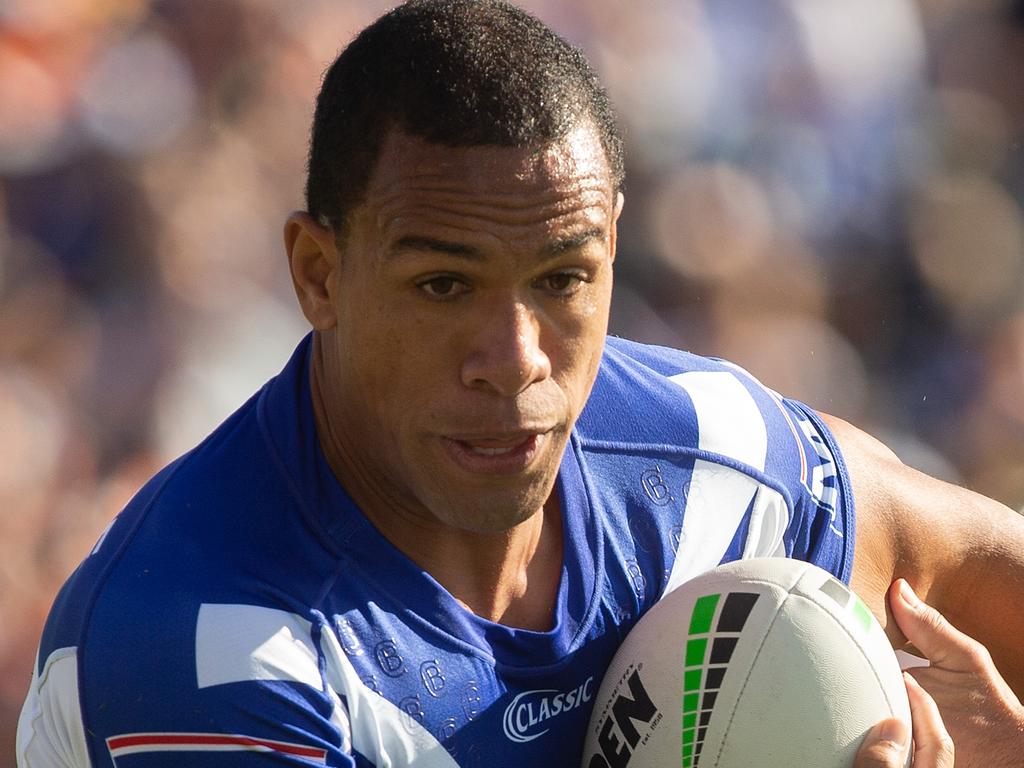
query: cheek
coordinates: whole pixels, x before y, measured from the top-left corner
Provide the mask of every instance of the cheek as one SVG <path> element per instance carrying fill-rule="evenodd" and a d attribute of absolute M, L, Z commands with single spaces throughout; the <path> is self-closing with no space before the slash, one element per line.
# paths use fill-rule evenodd
<path fill-rule="evenodd" d="M 339 352 L 343 357 L 350 381 L 356 389 L 354 400 L 363 403 L 368 410 L 377 411 L 379 405 L 392 399 L 390 391 L 394 384 L 401 380 L 400 362 L 401 356 L 395 354 L 398 335 L 386 312 L 382 312 L 375 297 L 370 296 L 361 301 L 353 301 L 346 306 L 339 323 Z"/>
<path fill-rule="evenodd" d="M 385 325 L 379 325 L 357 335 L 353 342 L 359 345 L 359 359 L 354 361 L 355 366 L 368 399 L 376 402 L 396 400 L 409 376 L 410 357 L 415 353 L 404 346 L 406 339 L 400 334 Z"/>
<path fill-rule="evenodd" d="M 608 281 L 601 286 L 585 320 L 586 327 L 584 344 L 586 348 L 582 353 L 586 360 L 587 374 L 586 396 L 589 396 L 590 389 L 597 374 L 602 357 L 608 329 L 611 295 L 611 283 L 610 275 Z"/>
<path fill-rule="evenodd" d="M 607 329 L 607 310 L 596 305 L 591 311 L 577 316 L 572 322 L 564 325 L 560 336 L 558 353 L 560 358 L 557 368 L 561 371 L 556 376 L 561 379 L 561 384 L 577 413 L 581 410 L 595 380 L 602 356 Z"/>
<path fill-rule="evenodd" d="M 364 399 L 382 420 L 393 425 L 408 418 L 412 414 L 428 409 L 443 377 L 446 361 L 444 354 L 449 347 L 436 331 L 430 329 L 409 312 L 380 303 L 366 308 L 351 318 L 351 331 L 347 337 L 352 349 L 352 369 L 357 372 Z"/>

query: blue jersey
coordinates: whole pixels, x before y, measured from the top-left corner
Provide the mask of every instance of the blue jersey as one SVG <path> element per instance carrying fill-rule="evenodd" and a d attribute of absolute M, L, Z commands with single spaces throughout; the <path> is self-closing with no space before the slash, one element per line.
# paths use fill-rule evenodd
<path fill-rule="evenodd" d="M 576 766 L 601 676 L 623 637 L 648 608 L 680 583 L 724 561 L 756 556 L 786 556 L 809 560 L 848 581 L 854 552 L 852 499 L 843 464 L 829 432 L 809 408 L 779 396 L 733 365 L 680 352 L 609 338 L 591 397 L 571 435 L 558 475 L 564 534 L 563 566 L 552 630 L 531 631 L 499 625 L 472 614 L 371 526 L 337 481 L 319 447 L 311 404 L 308 337 L 285 368 L 201 444 L 154 477 L 115 520 L 61 590 L 44 631 L 30 693 L 19 724 L 18 749 L 21 768 L 76 766 L 131 768 L 280 765 L 473 767 Z"/>

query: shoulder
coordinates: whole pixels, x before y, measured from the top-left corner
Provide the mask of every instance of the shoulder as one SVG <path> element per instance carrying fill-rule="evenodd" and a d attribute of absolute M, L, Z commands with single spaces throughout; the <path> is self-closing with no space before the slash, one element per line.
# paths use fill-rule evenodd
<path fill-rule="evenodd" d="M 704 357 L 683 351 L 609 337 L 590 400 L 580 419 L 578 430 L 582 440 L 590 440 L 683 446 L 719 451 L 759 466 L 770 436 L 777 433 L 790 442 L 793 420 L 799 416 L 784 405 L 785 401 L 740 367 L 720 359 Z"/>
<path fill-rule="evenodd" d="M 333 569 L 334 555 L 326 551 L 268 437 L 259 414 L 267 387 L 242 406 L 199 445 L 154 476 L 118 514 L 62 588 L 48 618 L 41 642 L 37 672 L 42 672 L 51 653 L 73 647 L 87 664 L 79 673 L 80 679 L 114 677 L 132 668 L 160 663 L 159 674 L 194 676 L 195 631 L 207 605 L 256 605 L 302 614 L 308 612 L 308 596 L 318 594 L 323 581 Z"/>
<path fill-rule="evenodd" d="M 852 499 L 842 460 L 832 435 L 812 408 L 776 393 L 740 367 L 726 361 L 618 339 L 609 339 L 592 396 L 577 426 L 580 453 L 591 488 L 617 498 L 632 488 L 642 505 L 644 497 L 682 513 L 682 536 L 701 543 L 708 556 L 691 553 L 685 562 L 713 566 L 723 557 L 781 553 L 820 564 L 846 581 L 852 564 L 854 523 Z M 706 542 L 711 534 L 728 538 L 714 548 Z"/>
<path fill-rule="evenodd" d="M 158 473 L 114 520 L 59 593 L 44 629 L 30 699 L 34 708 L 62 713 L 63 728 L 76 744 L 85 744 L 102 766 L 122 734 L 166 732 L 198 733 L 217 721 L 231 733 L 287 744 L 289 740 L 251 719 L 271 711 L 279 723 L 299 724 L 317 739 L 303 739 L 322 753 L 321 740 L 328 727 L 316 712 L 333 711 L 334 703 L 321 678 L 317 642 L 320 620 L 311 603 L 333 571 L 336 560 L 322 548 L 300 512 L 298 502 L 262 436 L 254 398 L 202 444 Z M 28 717 L 36 731 L 52 720 Z"/>
<path fill-rule="evenodd" d="M 618 337 L 609 336 L 606 341 L 603 363 L 611 370 L 620 369 L 631 369 L 641 376 L 651 376 L 667 378 L 683 373 L 697 371 L 712 371 L 739 370 L 737 366 L 717 358 L 702 356 L 686 351 L 668 347 L 646 344 Z"/>

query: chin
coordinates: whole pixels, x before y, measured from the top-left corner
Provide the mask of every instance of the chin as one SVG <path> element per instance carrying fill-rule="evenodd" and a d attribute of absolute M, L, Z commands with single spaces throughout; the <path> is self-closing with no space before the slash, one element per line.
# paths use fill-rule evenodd
<path fill-rule="evenodd" d="M 437 521 L 454 529 L 483 534 L 493 534 L 508 531 L 528 520 L 543 508 L 555 486 L 562 452 L 551 449 L 561 446 L 549 445 L 543 455 L 535 457 L 530 468 L 515 473 L 487 474 L 466 471 L 441 451 L 441 460 L 433 465 L 433 473 L 423 473 L 426 464 L 421 464 L 419 475 L 420 501 Z"/>
<path fill-rule="evenodd" d="M 452 499 L 449 491 L 446 498 L 438 499 L 438 504 L 432 504 L 435 518 L 445 525 L 455 529 L 481 534 L 496 534 L 508 531 L 530 519 L 542 509 L 548 497 L 548 492 L 519 494 L 476 493 L 471 502 L 467 503 L 466 496 L 461 496 L 458 500 Z"/>

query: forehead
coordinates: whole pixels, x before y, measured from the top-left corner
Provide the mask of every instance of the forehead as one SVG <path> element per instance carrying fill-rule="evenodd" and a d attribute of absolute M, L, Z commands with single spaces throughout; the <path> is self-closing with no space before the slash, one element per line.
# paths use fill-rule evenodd
<path fill-rule="evenodd" d="M 403 210 L 409 215 L 415 209 L 425 214 L 429 210 L 459 209 L 469 214 L 474 207 L 500 210 L 502 214 L 516 219 L 517 212 L 532 219 L 564 215 L 597 208 L 611 210 L 614 196 L 608 162 L 596 133 L 590 125 L 583 125 L 555 143 L 542 148 L 515 148 L 490 146 L 446 147 L 394 129 L 385 139 L 363 203 L 375 211 L 382 225 Z"/>

